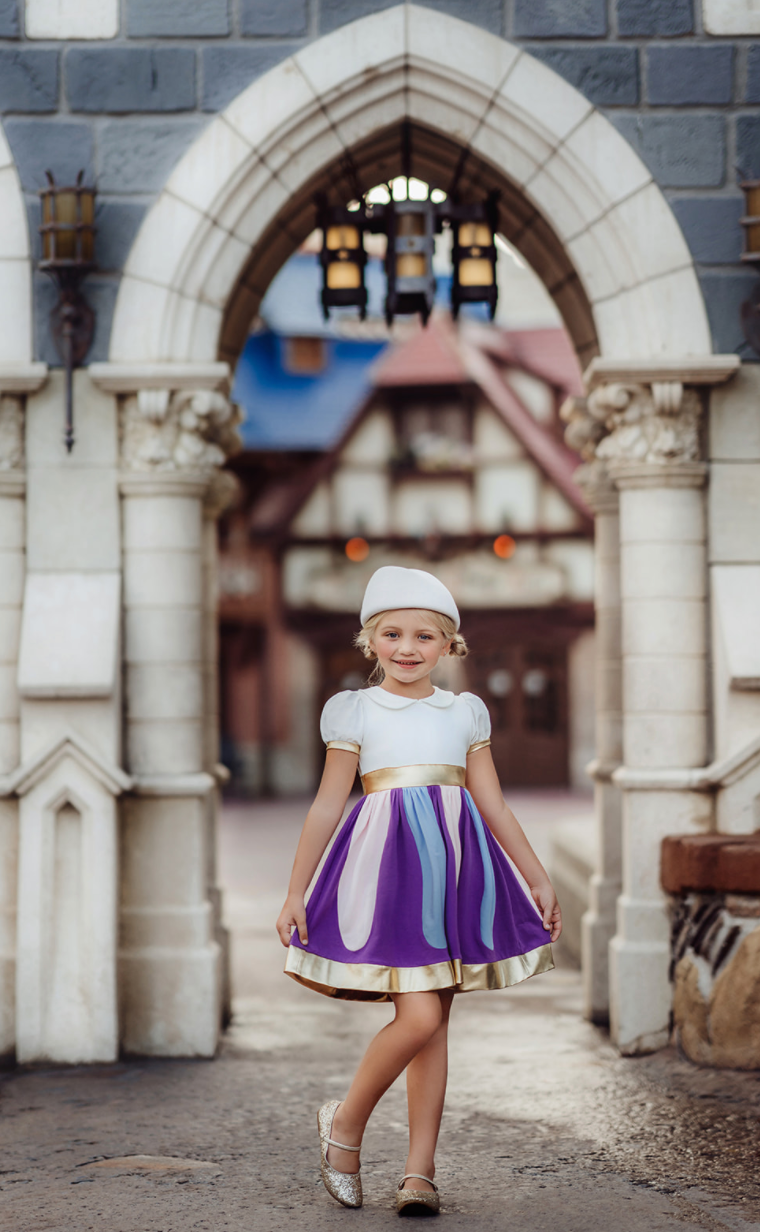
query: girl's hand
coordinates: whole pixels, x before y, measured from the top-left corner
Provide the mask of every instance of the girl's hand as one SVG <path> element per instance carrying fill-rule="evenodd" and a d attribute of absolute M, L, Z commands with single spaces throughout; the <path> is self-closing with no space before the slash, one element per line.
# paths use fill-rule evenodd
<path fill-rule="evenodd" d="M 297 930 L 299 939 L 303 944 L 307 944 L 308 940 L 304 900 L 303 896 L 289 894 L 284 905 L 276 924 L 277 931 L 283 946 L 288 947 L 291 939 L 291 931 L 294 926 Z"/>
<path fill-rule="evenodd" d="M 547 881 L 539 885 L 530 887 L 532 897 L 542 914 L 543 920 L 543 927 L 550 932 L 550 941 L 554 942 L 559 939 L 562 929 L 561 909 L 551 883 Z"/>

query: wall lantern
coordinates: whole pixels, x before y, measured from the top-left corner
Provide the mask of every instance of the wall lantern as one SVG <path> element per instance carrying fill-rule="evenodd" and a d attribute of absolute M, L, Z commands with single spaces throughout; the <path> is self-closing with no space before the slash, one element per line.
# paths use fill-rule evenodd
<path fill-rule="evenodd" d="M 328 320 L 330 308 L 345 307 L 358 307 L 362 321 L 366 317 L 367 293 L 364 278 L 367 258 L 363 242 L 365 219 L 362 210 L 352 211 L 342 207 L 328 207 L 322 198 L 319 202 L 319 223 L 323 236 L 320 258 L 323 271 L 323 284 L 321 298 L 324 317 Z"/>
<path fill-rule="evenodd" d="M 82 363 L 92 343 L 95 320 L 94 313 L 80 291 L 81 282 L 95 266 L 94 253 L 95 223 L 95 189 L 83 186 L 84 172 L 80 171 L 75 186 L 57 186 L 51 172 L 47 170 L 48 187 L 40 191 L 42 207 L 42 222 L 39 228 L 42 241 L 42 257 L 38 267 L 52 278 L 59 290 L 58 302 L 51 313 L 51 330 L 56 347 L 66 369 L 66 400 L 64 440 L 67 452 L 71 452 L 74 443 L 73 420 L 73 369 Z"/>
<path fill-rule="evenodd" d="M 430 201 L 405 200 L 390 203 L 383 210 L 387 237 L 386 264 L 387 290 L 385 308 L 386 322 L 390 325 L 395 315 L 419 313 L 425 325 L 433 308 L 436 285 L 433 271 L 434 237 L 436 226 L 436 206 Z"/>
<path fill-rule="evenodd" d="M 452 250 L 453 276 L 451 298 L 453 318 L 457 318 L 461 304 L 466 303 L 484 302 L 488 304 L 491 320 L 495 316 L 498 293 L 496 278 L 497 251 L 495 245 L 495 234 L 497 227 L 496 196 L 492 195 L 485 203 L 471 205 L 448 204 L 446 214 L 453 231 L 454 239 Z"/>
<path fill-rule="evenodd" d="M 760 179 L 742 180 L 740 184 L 745 196 L 745 212 L 740 221 L 744 232 L 744 250 L 741 256 L 741 261 L 753 265 L 760 273 Z M 757 283 L 748 300 L 744 301 L 741 306 L 741 322 L 746 341 L 756 353 L 760 355 L 760 283 Z"/>

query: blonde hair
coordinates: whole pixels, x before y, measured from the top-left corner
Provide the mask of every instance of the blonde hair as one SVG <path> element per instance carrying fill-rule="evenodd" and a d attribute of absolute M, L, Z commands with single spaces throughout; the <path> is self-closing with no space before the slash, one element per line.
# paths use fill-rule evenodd
<path fill-rule="evenodd" d="M 456 657 L 465 657 L 468 653 L 467 643 L 462 635 L 457 631 L 453 620 L 443 613 L 418 608 L 421 615 L 429 618 L 442 634 L 445 640 L 450 641 L 450 646 L 447 654 Z M 354 644 L 368 660 L 376 660 L 377 656 L 371 644 L 375 637 L 378 625 L 387 612 L 379 612 L 372 616 L 355 636 Z M 368 678 L 368 685 L 380 684 L 385 676 L 383 669 L 378 663 Z"/>

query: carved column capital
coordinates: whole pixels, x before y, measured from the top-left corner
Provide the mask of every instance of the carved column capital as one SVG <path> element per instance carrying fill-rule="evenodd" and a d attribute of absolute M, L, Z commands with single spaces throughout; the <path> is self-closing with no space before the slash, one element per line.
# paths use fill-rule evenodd
<path fill-rule="evenodd" d="M 24 467 L 24 408 L 22 395 L 2 394 L 0 398 L 0 474 L 6 475 L 10 472 L 20 472 Z"/>
<path fill-rule="evenodd" d="M 211 477 L 227 458 L 240 450 L 241 444 L 237 428 L 242 418 L 240 411 L 221 391 L 207 388 L 171 390 L 159 387 L 145 387 L 124 398 L 121 409 L 121 452 L 123 469 L 128 472 L 189 473 Z"/>

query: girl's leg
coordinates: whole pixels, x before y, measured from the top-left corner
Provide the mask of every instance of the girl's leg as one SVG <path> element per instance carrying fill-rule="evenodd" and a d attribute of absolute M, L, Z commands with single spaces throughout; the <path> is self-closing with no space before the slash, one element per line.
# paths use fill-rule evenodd
<path fill-rule="evenodd" d="M 346 1098 L 337 1111 L 333 1123 L 332 1138 L 351 1146 L 359 1146 L 370 1115 L 380 1098 L 420 1051 L 424 1049 L 440 1027 L 443 1013 L 441 999 L 436 991 L 393 995 L 395 1018 L 382 1029 L 371 1043 L 361 1062 Z M 338 1171 L 349 1173 L 359 1171 L 358 1155 L 329 1147 L 328 1160 Z"/>
<path fill-rule="evenodd" d="M 409 1149 L 405 1169 L 406 1173 L 419 1173 L 432 1179 L 435 1175 L 434 1159 L 445 1097 L 448 1066 L 448 1024 L 454 993 L 447 990 L 438 994 L 441 1002 L 442 1016 L 441 1023 L 426 1045 L 410 1062 L 407 1069 L 407 1090 L 409 1125 Z M 407 1187 L 428 1190 L 433 1188 L 422 1181 L 412 1179 Z"/>

